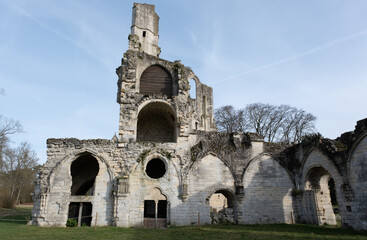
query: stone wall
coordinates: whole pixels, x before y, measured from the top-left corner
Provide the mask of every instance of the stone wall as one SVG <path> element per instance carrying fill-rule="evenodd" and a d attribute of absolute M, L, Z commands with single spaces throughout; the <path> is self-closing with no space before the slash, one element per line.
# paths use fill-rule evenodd
<path fill-rule="evenodd" d="M 95 217 L 96 213 L 96 209 L 98 209 L 98 225 L 109 225 L 113 222 L 111 221 L 112 207 L 112 187 L 114 178 L 110 163 L 113 163 L 108 155 L 108 150 L 113 152 L 113 146 L 109 141 L 101 140 L 91 140 L 81 141 L 74 139 L 48 139 L 48 157 L 49 159 L 43 167 L 38 179 L 34 197 L 36 203 L 32 213 L 33 222 L 41 226 L 65 226 L 68 215 L 68 210 L 70 202 L 91 202 L 93 206 L 92 216 Z M 72 179 L 71 174 L 71 163 L 84 154 L 89 154 L 95 158 L 98 162 L 99 170 L 95 180 L 94 196 L 71 196 Z"/>
<path fill-rule="evenodd" d="M 300 221 L 316 224 L 322 224 L 326 223 L 331 224 L 336 224 L 332 206 L 331 204 L 328 183 L 329 177 L 333 178 L 335 185 L 335 189 L 337 196 L 337 201 L 339 205 L 339 211 L 343 220 L 344 220 L 345 210 L 345 204 L 346 204 L 344 196 L 342 192 L 343 179 L 333 162 L 326 157 L 320 150 L 314 149 L 309 152 L 306 157 L 303 164 L 301 181 L 302 185 L 302 190 L 306 194 L 304 194 L 302 206 L 302 213 L 299 213 Z M 312 190 L 314 193 L 307 192 Z"/>
<path fill-rule="evenodd" d="M 245 197 L 243 201 L 243 217 L 239 223 L 252 223 L 250 224 L 261 223 L 293 223 L 293 202 L 291 193 L 294 186 L 292 180 L 287 172 L 278 162 L 268 155 L 260 155 L 251 161 L 251 162 L 245 171 L 243 179 L 245 193 Z"/>
<path fill-rule="evenodd" d="M 354 142 L 348 162 L 348 173 L 344 175 L 322 150 L 315 147 L 302 154 L 304 158 L 297 171 L 290 169 L 279 160 L 261 151 L 260 140 L 250 134 L 231 134 L 199 132 L 189 137 L 186 143 L 149 143 L 141 142 L 122 143 L 115 140 L 105 140 L 51 139 L 47 140 L 48 152 L 48 160 L 40 171 L 34 198 L 33 223 L 42 226 L 65 226 L 70 202 L 91 202 L 93 207 L 92 218 L 98 213 L 98 225 L 112 225 L 128 227 L 143 227 L 144 198 L 154 189 L 158 189 L 167 198 L 168 206 L 167 224 L 179 226 L 197 224 L 199 213 L 201 224 L 212 224 L 209 200 L 211 195 L 218 191 L 223 191 L 233 204 L 233 223 L 279 223 L 306 222 L 320 224 L 326 223 L 331 224 L 335 223 L 327 181 L 330 177 L 334 179 L 340 215 L 343 226 L 359 229 L 365 229 L 364 221 L 365 217 L 365 166 L 367 138 L 364 136 Z M 90 154 L 98 161 L 99 170 L 95 183 L 95 193 L 91 196 L 71 196 L 71 179 L 70 168 L 73 161 L 85 154 Z M 154 179 L 147 176 L 145 170 L 146 164 L 153 158 L 162 159 L 166 165 L 167 172 L 162 178 Z M 313 173 L 317 169 L 323 169 Z"/>
<path fill-rule="evenodd" d="M 231 171 L 222 160 L 211 154 L 199 160 L 192 166 L 189 173 L 188 182 L 189 196 L 184 210 L 189 217 L 183 225 L 187 225 L 193 222 L 197 223 L 198 213 L 200 214 L 200 218 L 201 224 L 210 224 L 212 220 L 210 216 L 210 207 L 209 198 L 217 191 L 224 190 L 231 194 L 232 198 L 234 198 L 235 184 L 233 175 Z"/>
<path fill-rule="evenodd" d="M 161 154 L 156 153 L 152 154 L 149 154 L 141 161 L 135 165 L 133 171 L 128 179 L 129 191 L 123 194 L 119 194 L 117 202 L 117 212 L 118 220 L 116 223 L 117 226 L 132 227 L 142 227 L 145 196 L 149 194 L 152 190 L 156 188 L 160 189 L 161 193 L 166 196 L 168 202 L 170 207 L 169 218 L 173 220 L 181 217 L 179 216 L 175 216 L 175 210 L 181 202 L 179 198 L 179 186 L 180 188 L 179 174 L 173 161 L 171 161 L 165 156 Z M 166 172 L 163 177 L 157 179 L 153 179 L 148 176 L 145 171 L 147 163 L 154 158 L 162 159 L 166 165 Z"/>
<path fill-rule="evenodd" d="M 351 152 L 351 156 L 348 162 L 348 171 L 350 184 L 354 194 L 354 201 L 349 204 L 347 211 L 354 214 L 350 216 L 351 220 L 353 219 L 354 221 L 349 221 L 351 226 L 356 229 L 367 229 L 367 205 L 366 201 L 367 197 L 367 135 L 363 135 L 357 142 L 354 149 Z"/>

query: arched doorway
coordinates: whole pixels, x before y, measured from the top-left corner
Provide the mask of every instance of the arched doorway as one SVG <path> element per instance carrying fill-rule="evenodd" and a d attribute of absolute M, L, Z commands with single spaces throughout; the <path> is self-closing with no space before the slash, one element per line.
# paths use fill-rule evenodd
<path fill-rule="evenodd" d="M 143 109 L 141 109 L 138 115 L 137 130 L 137 141 L 158 142 L 175 142 L 175 114 L 172 108 L 168 104 L 161 102 L 155 102 L 147 104 Z"/>
<path fill-rule="evenodd" d="M 167 226 L 168 207 L 167 200 L 166 196 L 162 194 L 160 189 L 156 188 L 155 188 L 145 197 L 144 202 L 144 219 L 143 224 L 144 228 L 166 228 Z"/>
<path fill-rule="evenodd" d="M 71 196 L 78 196 L 77 201 L 70 202 L 69 206 L 68 215 L 68 219 L 73 219 L 77 221 L 79 226 L 85 225 L 90 227 L 92 219 L 92 204 L 89 196 L 94 196 L 95 180 L 97 175 L 99 171 L 99 165 L 97 160 L 93 156 L 89 154 L 85 154 L 77 158 L 71 165 L 70 170 L 72 178 Z"/>
<path fill-rule="evenodd" d="M 209 200 L 210 210 L 210 216 L 212 220 L 212 224 L 220 224 L 237 223 L 235 209 L 234 195 L 229 191 L 227 190 L 218 190 L 210 196 Z"/>
<path fill-rule="evenodd" d="M 339 220 L 340 218 L 337 208 L 338 205 L 336 199 L 335 183 L 330 174 L 327 170 L 322 167 L 318 166 L 317 167 L 313 167 L 307 171 L 304 185 L 305 189 L 303 197 L 305 217 L 307 222 L 313 224 L 318 224 L 320 225 L 325 224 L 336 225 L 337 221 L 336 212 L 338 215 Z"/>

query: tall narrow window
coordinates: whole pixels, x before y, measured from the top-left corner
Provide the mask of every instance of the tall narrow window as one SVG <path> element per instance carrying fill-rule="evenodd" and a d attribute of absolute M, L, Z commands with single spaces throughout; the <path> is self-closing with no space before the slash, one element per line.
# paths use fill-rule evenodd
<path fill-rule="evenodd" d="M 197 92 L 196 85 L 196 81 L 194 79 L 190 79 L 189 83 L 190 85 L 190 96 L 192 99 L 196 99 Z"/>

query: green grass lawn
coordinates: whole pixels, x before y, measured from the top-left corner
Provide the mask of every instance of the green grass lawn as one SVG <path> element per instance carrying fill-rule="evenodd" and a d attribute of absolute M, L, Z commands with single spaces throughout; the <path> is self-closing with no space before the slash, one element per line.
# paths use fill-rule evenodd
<path fill-rule="evenodd" d="M 221 226 L 183 227 L 173 227 L 166 229 L 151 230 L 145 229 L 110 227 L 97 227 L 96 230 L 92 227 L 79 227 L 72 228 L 50 227 L 43 227 L 27 226 L 24 221 L 16 221 L 12 222 L 12 215 L 11 218 L 6 217 L 9 221 L 0 221 L 0 240 L 11 239 L 25 239 L 29 240 L 34 239 L 120 239 L 165 239 L 169 240 L 180 239 L 188 239 L 192 240 L 199 239 L 208 239 L 212 240 L 219 239 L 224 239 L 228 240 L 237 239 L 260 240 L 269 239 L 273 240 L 300 239 L 338 239 L 342 240 L 355 239 L 367 239 L 367 233 L 343 229 L 335 227 L 327 226 L 300 225 L 300 224 L 291 225 L 283 224 L 261 225 L 243 225 Z M 24 215 L 15 215 L 14 219 L 19 220 L 24 219 Z M 0 208 L 0 212 L 5 212 L 6 210 Z"/>

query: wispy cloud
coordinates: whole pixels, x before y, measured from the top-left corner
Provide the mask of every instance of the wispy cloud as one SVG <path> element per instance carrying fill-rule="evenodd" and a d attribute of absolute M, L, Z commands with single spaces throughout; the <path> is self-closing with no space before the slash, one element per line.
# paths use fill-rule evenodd
<path fill-rule="evenodd" d="M 67 41 L 71 43 L 83 51 L 94 59 L 102 63 L 105 67 L 110 68 L 111 64 L 108 60 L 100 56 L 101 55 L 96 52 L 91 50 L 96 48 L 94 48 L 84 42 L 79 40 L 79 41 L 74 39 L 69 36 L 46 24 L 42 21 L 33 15 L 28 11 L 20 6 L 15 4 L 12 2 L 7 2 L 8 5 L 14 9 L 20 14 L 30 19 L 35 23 L 44 29 Z M 82 24 L 77 24 L 77 22 L 73 21 L 72 23 L 79 29 L 85 33 L 85 32 L 90 30 L 91 31 L 85 24 L 81 23 Z M 91 34 L 87 34 L 85 35 L 89 35 Z M 95 34 L 97 33 L 92 33 Z M 92 36 L 87 36 L 90 37 Z"/>
<path fill-rule="evenodd" d="M 279 65 L 299 59 L 312 54 L 316 53 L 332 46 L 338 44 L 357 38 L 362 36 L 367 35 L 367 30 L 366 30 L 337 39 L 324 44 L 306 51 L 291 57 L 276 61 L 272 63 L 266 64 L 252 69 L 232 76 L 221 80 L 215 81 L 212 83 L 218 83 L 230 81 L 238 80 L 239 78 L 252 73 L 257 72 Z"/>

